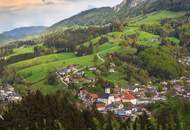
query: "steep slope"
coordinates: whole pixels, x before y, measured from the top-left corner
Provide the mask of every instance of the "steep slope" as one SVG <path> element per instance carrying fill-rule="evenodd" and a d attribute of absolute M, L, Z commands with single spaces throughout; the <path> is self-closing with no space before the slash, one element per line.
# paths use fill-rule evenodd
<path fill-rule="evenodd" d="M 146 14 L 154 11 L 163 10 L 181 11 L 185 11 L 190 9 L 190 1 L 188 0 L 124 0 L 121 4 L 115 7 L 114 10 L 117 11 L 117 15 L 121 20 L 128 19 L 126 18 L 137 16 L 141 14 Z"/>
<path fill-rule="evenodd" d="M 125 22 L 125 20 L 127 20 L 132 17 L 137 16 L 141 14 L 146 14 L 154 11 L 163 10 L 163 9 L 166 10 L 181 11 L 188 10 L 190 9 L 190 1 L 188 0 L 123 0 L 123 2 L 112 8 L 107 7 L 94 9 L 84 11 L 72 17 L 62 21 L 56 24 L 49 28 L 51 29 L 55 28 L 68 26 L 73 25 L 98 25 L 108 23 L 114 20 L 119 19 L 121 20 L 119 21 Z"/>
<path fill-rule="evenodd" d="M 85 11 L 82 12 L 70 18 L 64 20 L 56 24 L 49 28 L 52 29 L 53 29 L 64 26 L 81 25 L 102 25 L 106 23 L 109 23 L 114 17 L 116 12 L 111 8 L 109 7 L 105 7 L 101 8 L 97 8 Z"/>
<path fill-rule="evenodd" d="M 32 27 L 25 27 L 17 28 L 13 30 L 1 33 L 0 36 L 0 43 L 3 43 L 8 42 L 12 40 L 15 40 L 23 38 L 28 36 L 37 35 L 43 32 L 47 29 L 47 27 L 41 26 L 36 26 Z"/>

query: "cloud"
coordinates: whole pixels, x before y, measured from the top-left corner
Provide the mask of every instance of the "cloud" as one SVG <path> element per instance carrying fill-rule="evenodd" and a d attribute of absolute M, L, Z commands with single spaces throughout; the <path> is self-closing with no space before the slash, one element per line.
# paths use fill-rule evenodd
<path fill-rule="evenodd" d="M 123 0 L 0 0 L 0 32 L 9 30 L 17 27 L 26 26 L 35 26 L 42 25 L 49 26 L 57 22 L 69 17 L 82 11 L 85 10 L 96 7 L 109 6 L 113 6 L 121 2 Z"/>

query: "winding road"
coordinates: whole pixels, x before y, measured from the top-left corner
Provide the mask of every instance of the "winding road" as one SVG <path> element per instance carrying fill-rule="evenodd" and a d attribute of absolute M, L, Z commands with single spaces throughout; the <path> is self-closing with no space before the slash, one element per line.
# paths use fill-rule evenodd
<path fill-rule="evenodd" d="M 105 61 L 99 54 L 99 53 L 96 54 L 99 60 L 100 59 L 104 64 Z"/>

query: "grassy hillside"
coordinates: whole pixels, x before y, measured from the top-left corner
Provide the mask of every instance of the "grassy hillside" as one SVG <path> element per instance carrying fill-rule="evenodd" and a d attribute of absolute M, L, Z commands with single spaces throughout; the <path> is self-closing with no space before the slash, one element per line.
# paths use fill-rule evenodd
<path fill-rule="evenodd" d="M 83 45 L 88 46 L 91 42 L 94 47 L 94 54 L 78 57 L 73 54 L 75 53 L 67 53 L 53 54 L 47 55 L 24 61 L 19 62 L 8 66 L 10 68 L 15 68 L 18 72 L 20 74 L 28 81 L 32 83 L 32 88 L 36 90 L 37 88 L 46 94 L 50 93 L 63 88 L 63 85 L 59 85 L 53 86 L 46 84 L 47 75 L 52 71 L 63 68 L 68 65 L 73 64 L 79 64 L 81 68 L 84 67 L 89 66 L 94 64 L 93 59 L 98 54 L 103 58 L 107 53 L 116 52 L 116 51 L 120 52 L 124 51 L 124 53 L 135 53 L 136 49 L 129 47 L 124 48 L 120 45 L 125 41 L 125 37 L 134 34 L 139 33 L 138 40 L 138 45 L 151 46 L 155 47 L 160 45 L 161 40 L 159 35 L 154 34 L 146 32 L 140 30 L 140 25 L 148 23 L 159 23 L 161 19 L 170 18 L 177 18 L 183 16 L 186 12 L 173 12 L 163 10 L 165 11 L 161 11 L 152 13 L 145 16 L 140 16 L 135 18 L 130 21 L 130 24 L 124 28 L 123 32 L 113 32 L 99 36 L 87 42 L 83 43 Z M 107 77 L 103 77 L 112 82 L 122 84 L 126 84 L 126 81 L 117 79 L 122 76 L 119 72 L 111 74 Z M 24 53 L 31 52 L 33 48 L 22 48 L 14 50 L 15 53 L 11 55 L 14 55 Z M 98 44 L 101 37 L 107 37 L 108 41 L 102 44 Z M 178 44 L 180 40 L 174 37 L 170 37 L 168 38 Z M 102 63 L 100 59 L 99 59 L 98 63 Z M 87 74 L 92 75 L 88 71 Z"/>
<path fill-rule="evenodd" d="M 31 47 L 21 48 L 19 48 L 13 49 L 13 53 L 9 55 L 8 54 L 8 58 L 14 56 L 27 53 L 32 53 L 34 49 L 32 48 L 34 48 L 32 45 Z"/>
<path fill-rule="evenodd" d="M 106 23 L 109 23 L 112 19 L 114 17 L 115 13 L 112 8 L 108 7 L 102 7 L 104 8 L 93 9 L 85 11 L 82 12 L 70 18 L 64 20 L 58 23 L 57 23 L 48 29 L 51 30 L 52 30 L 65 27 L 69 26 L 78 25 L 83 25 L 81 26 L 88 25 L 102 25 Z"/>
<path fill-rule="evenodd" d="M 131 24 L 137 24 L 137 25 L 149 23 L 148 24 L 158 23 L 162 20 L 168 18 L 177 18 L 182 16 L 186 14 L 186 12 L 184 11 L 177 12 L 165 10 L 160 10 L 162 11 L 153 12 L 149 14 L 145 15 L 141 15 L 132 19 L 131 22 Z"/>

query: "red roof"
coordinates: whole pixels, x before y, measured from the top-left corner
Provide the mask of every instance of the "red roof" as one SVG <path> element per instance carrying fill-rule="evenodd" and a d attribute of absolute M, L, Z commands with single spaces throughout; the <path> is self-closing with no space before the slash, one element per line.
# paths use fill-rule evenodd
<path fill-rule="evenodd" d="M 89 96 L 94 99 L 97 99 L 98 97 L 98 95 L 96 94 L 90 93 Z"/>
<path fill-rule="evenodd" d="M 105 106 L 105 104 L 103 103 L 96 103 L 96 108 L 104 108 Z"/>
<path fill-rule="evenodd" d="M 124 99 L 131 100 L 137 99 L 134 97 L 134 96 L 127 91 L 123 94 L 122 98 Z"/>

